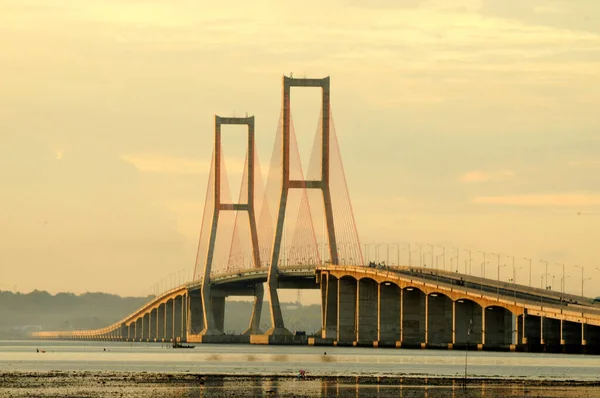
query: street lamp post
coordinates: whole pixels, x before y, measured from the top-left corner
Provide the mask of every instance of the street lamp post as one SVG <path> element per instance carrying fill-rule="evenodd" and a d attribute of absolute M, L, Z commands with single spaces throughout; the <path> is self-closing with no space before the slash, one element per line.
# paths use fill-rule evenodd
<path fill-rule="evenodd" d="M 467 272 L 467 267 L 465 264 L 465 274 L 469 274 L 470 276 L 471 272 L 471 263 L 472 259 L 471 250 L 468 250 L 464 249 L 464 251 L 468 252 L 469 256 L 469 260 L 468 265 L 469 263 L 468 273 Z"/>
<path fill-rule="evenodd" d="M 531 270 L 532 260 L 529 258 L 524 258 L 524 259 L 529 261 L 529 287 L 531 287 Z"/>
<path fill-rule="evenodd" d="M 481 267 L 483 275 L 485 274 L 485 266 L 486 266 L 488 262 L 486 261 L 481 264 Z M 481 291 L 483 295 L 483 282 L 479 282 Z"/>
<path fill-rule="evenodd" d="M 452 268 L 452 259 L 456 258 L 457 264 L 456 272 L 458 272 L 459 264 L 459 255 L 460 251 L 459 248 L 456 247 L 452 248 L 456 250 L 456 256 L 451 259 L 451 263 L 450 268 Z"/>
<path fill-rule="evenodd" d="M 395 244 L 388 245 L 388 258 L 389 256 L 389 246 L 397 248 L 396 249 L 397 261 L 396 266 L 400 267 L 400 250 L 401 248 L 399 244 L 397 243 L 393 243 Z"/>
<path fill-rule="evenodd" d="M 513 256 L 505 256 L 512 259 L 513 278 L 513 283 L 515 279 L 515 257 Z"/>
<path fill-rule="evenodd" d="M 440 254 L 436 256 L 436 275 L 439 275 L 439 269 L 438 262 L 439 258 L 443 256 L 444 255 Z"/>
<path fill-rule="evenodd" d="M 391 245 L 387 244 L 386 262 L 386 266 L 389 266 L 389 252 L 390 246 Z"/>
<path fill-rule="evenodd" d="M 485 278 L 485 273 L 486 255 L 488 253 L 481 251 L 478 252 L 483 254 L 482 272 L 482 278 Z"/>
<path fill-rule="evenodd" d="M 497 256 L 497 297 L 499 300 L 499 288 L 500 264 L 500 254 L 496 253 L 492 254 Z M 507 264 L 503 265 L 504 266 Z"/>
<path fill-rule="evenodd" d="M 548 285 L 548 262 L 543 260 L 540 260 L 541 263 L 545 263 L 545 272 L 546 278 L 545 276 L 546 285 Z"/>
<path fill-rule="evenodd" d="M 496 253 L 493 253 L 491 254 L 497 256 L 497 280 L 499 283 L 499 278 L 500 272 L 499 274 L 500 266 L 500 254 Z"/>
<path fill-rule="evenodd" d="M 418 243 L 413 243 L 419 245 L 419 252 L 418 250 L 420 260 L 419 261 L 419 265 L 422 266 L 422 254 L 421 256 L 422 250 L 422 244 Z M 409 247 L 410 252 L 409 253 L 409 263 L 410 261 L 412 265 L 412 252 L 417 252 L 417 250 L 410 250 L 410 248 Z"/>
<path fill-rule="evenodd" d="M 581 268 L 581 296 L 584 297 L 584 266 L 575 265 L 576 268 Z M 590 279 L 589 277 L 588 279 Z"/>
<path fill-rule="evenodd" d="M 434 245 L 432 244 L 428 244 L 428 246 L 430 247 L 430 251 L 431 263 L 430 265 L 433 269 L 434 263 Z"/>
<path fill-rule="evenodd" d="M 512 283 L 513 281 L 514 298 L 516 302 L 516 270 L 518 270 L 522 268 L 523 267 L 515 268 L 514 263 L 514 261 L 513 262 L 513 276 Z M 514 259 L 514 257 L 513 256 L 513 261 Z"/>
<path fill-rule="evenodd" d="M 443 255 L 443 267 L 444 271 L 446 270 L 445 267 L 446 254 L 446 250 L 445 246 L 441 246 L 439 245 L 437 246 L 443 249 L 442 257 Z"/>
<path fill-rule="evenodd" d="M 565 289 L 564 290 L 565 274 L 565 264 L 563 263 L 555 263 L 558 265 L 562 265 L 562 270 L 561 287 L 561 293 L 565 294 L 564 293 Z"/>
<path fill-rule="evenodd" d="M 387 245 L 383 243 L 379 243 L 377 244 L 376 245 L 376 257 L 377 255 L 376 263 L 380 264 L 379 255 L 379 248 L 384 245 Z M 389 246 L 388 248 L 388 256 L 389 254 Z M 387 261 L 386 264 L 387 266 Z"/>
<path fill-rule="evenodd" d="M 561 278 L 561 285 L 563 290 L 563 294 L 565 293 L 565 289 L 566 279 L 570 277 L 570 275 L 566 275 Z"/>

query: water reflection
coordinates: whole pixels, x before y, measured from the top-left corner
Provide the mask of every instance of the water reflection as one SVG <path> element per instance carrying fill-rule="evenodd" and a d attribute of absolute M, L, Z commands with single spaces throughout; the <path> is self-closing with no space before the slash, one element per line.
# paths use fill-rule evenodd
<path fill-rule="evenodd" d="M 238 381 L 234 378 L 207 381 L 204 385 L 187 389 L 181 394 L 170 394 L 174 396 L 212 398 L 232 396 L 241 397 L 336 397 L 345 398 L 356 397 L 445 398 L 521 397 L 527 396 L 550 397 L 565 397 L 569 398 L 588 397 L 594 391 L 592 387 L 564 386 L 541 386 L 531 385 L 527 386 L 521 383 L 479 382 L 470 382 L 465 386 L 462 381 L 451 381 L 436 379 L 396 379 L 369 377 L 341 378 L 303 379 L 299 380 L 292 378 L 266 377 L 262 378 L 242 378 Z"/>

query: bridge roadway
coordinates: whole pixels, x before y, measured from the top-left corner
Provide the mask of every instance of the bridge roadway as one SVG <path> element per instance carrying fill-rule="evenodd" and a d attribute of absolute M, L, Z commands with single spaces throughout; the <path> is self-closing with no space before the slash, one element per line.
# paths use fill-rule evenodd
<path fill-rule="evenodd" d="M 450 272 L 416 267 L 382 267 L 319 265 L 280 266 L 279 273 L 279 288 L 308 289 L 321 288 L 322 306 L 322 334 L 309 339 L 309 344 L 457 348 L 467 345 L 481 349 L 501 349 L 570 352 L 596 352 L 600 343 L 600 308 L 584 297 Z M 50 339 L 120 340 L 125 341 L 250 342 L 260 344 L 292 342 L 248 331 L 242 336 L 224 336 L 225 298 L 229 296 L 253 296 L 262 301 L 262 285 L 267 279 L 267 267 L 211 276 L 211 291 L 214 319 L 221 336 L 207 336 L 202 333 L 204 324 L 200 291 L 201 281 L 190 282 L 165 292 L 125 318 L 103 329 L 80 331 L 36 332 L 34 337 Z"/>

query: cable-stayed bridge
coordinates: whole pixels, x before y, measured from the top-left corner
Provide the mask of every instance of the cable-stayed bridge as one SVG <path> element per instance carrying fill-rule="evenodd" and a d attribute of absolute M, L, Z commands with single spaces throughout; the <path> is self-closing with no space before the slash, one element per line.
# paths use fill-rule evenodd
<path fill-rule="evenodd" d="M 267 179 L 263 181 L 255 143 L 254 117 L 215 117 L 214 146 L 193 280 L 159 295 L 149 303 L 118 322 L 103 329 L 84 331 L 38 332 L 34 335 L 41 338 L 102 339 L 137 341 L 239 342 L 266 344 L 307 342 L 305 337 L 294 335 L 285 327 L 277 289 L 320 289 L 322 301 L 322 329 L 320 335 L 307 338 L 309 344 L 356 345 L 410 347 L 458 347 L 469 345 L 483 349 L 526 349 L 576 352 L 596 350 L 600 345 L 600 310 L 583 297 L 462 274 L 423 267 L 365 263 L 355 222 L 330 105 L 330 78 L 314 79 L 283 77 L 283 104 Z M 321 112 L 309 163 L 306 172 L 301 163 L 291 112 L 291 88 L 318 88 L 322 92 Z M 241 187 L 236 200 L 230 192 L 222 145 L 223 126 L 242 125 L 247 127 L 247 148 Z M 234 296 L 246 296 L 255 299 L 247 331 L 241 336 L 224 335 L 225 299 Z M 270 329 L 261 331 L 262 307 L 265 291 L 269 304 Z"/>

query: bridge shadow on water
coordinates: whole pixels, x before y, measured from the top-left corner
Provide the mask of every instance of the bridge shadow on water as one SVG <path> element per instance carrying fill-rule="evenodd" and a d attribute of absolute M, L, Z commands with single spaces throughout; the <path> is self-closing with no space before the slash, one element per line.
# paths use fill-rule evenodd
<path fill-rule="evenodd" d="M 412 398 L 461 397 L 577 397 L 588 397 L 594 395 L 594 387 L 561 385 L 550 385 L 494 380 L 490 381 L 476 380 L 469 380 L 465 387 L 463 380 L 404 378 L 362 377 L 286 378 L 274 377 L 234 378 L 230 378 L 207 381 L 196 387 L 188 387 L 174 391 L 169 396 L 180 397 L 328 397 L 408 397 Z"/>

